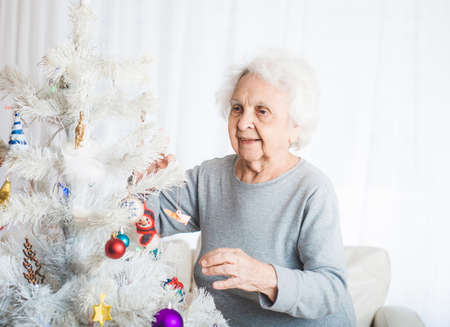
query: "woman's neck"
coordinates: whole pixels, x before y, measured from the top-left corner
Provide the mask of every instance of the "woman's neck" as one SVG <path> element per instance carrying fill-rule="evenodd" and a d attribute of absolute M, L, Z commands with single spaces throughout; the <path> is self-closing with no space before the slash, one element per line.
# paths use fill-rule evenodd
<path fill-rule="evenodd" d="M 243 182 L 250 184 L 262 183 L 273 179 L 281 175 L 295 166 L 301 158 L 289 153 L 287 155 L 281 158 L 280 157 L 274 158 L 264 158 L 254 161 L 246 161 L 238 157 L 235 168 L 235 172 L 238 179 Z"/>

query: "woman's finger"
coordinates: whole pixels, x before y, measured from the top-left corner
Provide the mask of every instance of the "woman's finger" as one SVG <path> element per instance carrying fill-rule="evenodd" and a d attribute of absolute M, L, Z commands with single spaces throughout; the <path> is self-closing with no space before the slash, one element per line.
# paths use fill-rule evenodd
<path fill-rule="evenodd" d="M 172 154 L 168 154 L 170 155 L 166 155 L 168 156 L 166 157 L 168 161 L 168 163 L 175 161 L 176 157 L 176 156 Z"/>
<path fill-rule="evenodd" d="M 199 260 L 200 264 L 204 267 L 207 267 L 214 266 L 222 264 L 227 263 L 235 264 L 237 262 L 236 253 L 234 249 L 224 248 L 219 248 L 213 250 L 206 254 Z"/>
<path fill-rule="evenodd" d="M 172 162 L 175 161 L 176 157 L 172 154 L 171 154 L 164 156 L 162 159 L 157 162 L 157 169 L 155 172 L 159 170 L 159 169 L 163 169 L 167 167 L 171 161 Z"/>
<path fill-rule="evenodd" d="M 232 277 L 225 280 L 217 281 L 215 281 L 212 285 L 214 289 L 221 290 L 235 288 L 239 288 L 240 279 L 236 277 Z"/>
<path fill-rule="evenodd" d="M 221 264 L 223 265 L 219 265 L 206 268 L 206 267 L 202 269 L 202 271 L 205 275 L 214 276 L 220 275 L 223 276 L 237 276 L 236 273 L 236 266 L 233 264 Z"/>

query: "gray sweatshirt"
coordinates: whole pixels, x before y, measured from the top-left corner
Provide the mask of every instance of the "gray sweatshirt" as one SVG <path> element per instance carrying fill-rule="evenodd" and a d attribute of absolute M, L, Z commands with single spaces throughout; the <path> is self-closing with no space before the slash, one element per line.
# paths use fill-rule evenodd
<path fill-rule="evenodd" d="M 159 196 L 147 199 L 147 206 L 155 211 L 155 226 L 162 236 L 202 230 L 202 244 L 199 258 L 216 248 L 239 248 L 254 258 L 273 265 L 277 274 L 278 293 L 274 304 L 264 294 L 236 289 L 226 290 L 216 290 L 212 288 L 212 282 L 226 277 L 203 275 L 198 260 L 195 265 L 194 277 L 198 287 L 204 287 L 213 296 L 216 306 L 232 326 L 319 326 L 348 327 L 355 326 L 355 317 L 351 298 L 347 289 L 343 246 L 341 234 L 336 194 L 330 181 L 323 173 L 303 158 L 291 169 L 273 180 L 256 184 L 243 183 L 236 177 L 234 167 L 238 155 L 232 155 L 222 158 L 209 160 L 187 171 L 187 183 L 183 187 L 161 192 Z M 166 215 L 163 209 L 178 210 L 192 217 L 187 226 Z"/>

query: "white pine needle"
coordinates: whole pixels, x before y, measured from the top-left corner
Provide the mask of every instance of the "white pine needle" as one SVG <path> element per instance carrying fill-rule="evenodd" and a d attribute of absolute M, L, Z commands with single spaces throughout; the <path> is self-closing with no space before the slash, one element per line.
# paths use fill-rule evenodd
<path fill-rule="evenodd" d="M 185 326 L 190 327 L 209 327 L 216 323 L 218 327 L 227 327 L 228 325 L 222 314 L 216 310 L 213 298 L 203 289 L 195 289 L 193 292 L 193 299 L 187 311 L 187 318 L 185 322 Z"/>
<path fill-rule="evenodd" d="M 111 94 L 106 95 L 96 99 L 93 103 L 93 108 L 97 108 L 91 113 L 91 120 L 97 120 L 108 117 L 122 117 L 129 119 L 140 120 L 143 115 L 154 112 L 154 104 L 155 100 L 150 92 L 145 92 L 131 100 L 127 99 L 121 92 L 118 91 Z"/>
<path fill-rule="evenodd" d="M 18 71 L 10 67 L 6 66 L 0 73 L 0 92 L 4 92 L 14 97 L 15 103 L 15 107 L 22 110 L 25 113 L 36 116 L 41 117 L 57 116 L 60 112 L 59 108 L 54 100 L 43 100 L 38 97 L 38 91 L 31 81 Z"/>
<path fill-rule="evenodd" d="M 115 80 L 121 80 L 142 81 L 147 82 L 149 78 L 147 72 L 148 72 L 148 68 L 152 62 L 151 56 L 145 56 L 137 60 L 130 60 L 116 61 L 99 58 L 98 57 L 97 62 L 95 65 L 98 73 L 105 78 Z"/>
<path fill-rule="evenodd" d="M 27 180 L 39 180 L 50 177 L 50 176 L 62 171 L 61 162 L 61 154 L 50 148 L 40 148 L 34 147 L 21 151 L 13 151 L 9 152 L 5 165 L 9 167 L 8 172 L 10 174 L 15 174 Z"/>
<path fill-rule="evenodd" d="M 0 226 L 8 225 L 8 227 L 17 224 L 22 224 L 35 225 L 39 224 L 44 217 L 51 224 L 56 224 L 62 221 L 66 221 L 70 219 L 70 216 L 63 205 L 57 200 L 49 197 L 43 193 L 36 193 L 30 194 L 17 192 L 11 197 L 6 209 L 6 210 L 0 212 Z"/>

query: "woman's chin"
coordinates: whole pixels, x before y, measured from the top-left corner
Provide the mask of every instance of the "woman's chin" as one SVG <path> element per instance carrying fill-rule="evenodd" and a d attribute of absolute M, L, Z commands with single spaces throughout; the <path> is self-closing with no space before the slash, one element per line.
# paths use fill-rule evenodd
<path fill-rule="evenodd" d="M 248 162 L 261 160 L 262 156 L 263 158 L 263 153 L 262 153 L 259 151 L 249 151 L 243 150 L 245 151 L 240 150 L 238 154 L 238 155 L 241 160 L 248 161 Z"/>

